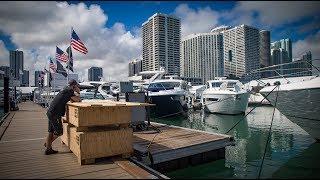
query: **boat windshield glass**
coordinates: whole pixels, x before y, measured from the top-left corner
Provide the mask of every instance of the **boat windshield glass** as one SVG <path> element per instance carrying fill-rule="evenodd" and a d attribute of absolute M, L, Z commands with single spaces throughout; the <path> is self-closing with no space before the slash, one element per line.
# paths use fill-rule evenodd
<path fill-rule="evenodd" d="M 236 84 L 236 82 L 228 82 L 227 87 L 228 88 L 234 88 L 234 87 Z"/>
<path fill-rule="evenodd" d="M 220 87 L 220 85 L 224 82 L 212 82 L 212 87 L 215 88 L 216 87 Z"/>
<path fill-rule="evenodd" d="M 102 86 L 102 88 L 103 90 L 108 92 L 109 90 L 110 92 L 110 86 L 104 85 L 106 86 Z"/>
<path fill-rule="evenodd" d="M 157 83 L 151 83 L 148 88 L 149 91 L 154 91 L 165 90 L 174 89 L 176 87 L 180 87 L 180 82 L 161 82 Z"/>

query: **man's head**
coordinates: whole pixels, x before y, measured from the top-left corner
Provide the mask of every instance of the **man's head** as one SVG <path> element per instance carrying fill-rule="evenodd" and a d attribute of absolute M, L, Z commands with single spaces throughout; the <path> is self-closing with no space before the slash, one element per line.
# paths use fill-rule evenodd
<path fill-rule="evenodd" d="M 79 93 L 80 92 L 79 85 L 76 80 L 72 79 L 69 81 L 69 86 L 75 91 Z"/>

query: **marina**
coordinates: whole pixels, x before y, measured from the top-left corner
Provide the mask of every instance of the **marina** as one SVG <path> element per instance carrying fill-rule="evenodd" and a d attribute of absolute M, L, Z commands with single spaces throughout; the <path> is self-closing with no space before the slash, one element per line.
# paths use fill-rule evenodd
<path fill-rule="evenodd" d="M 319 52 L 320 33 L 318 25 L 320 2 L 213 2 L 144 2 L 105 2 L 101 1 L 69 2 L 8 2 L 0 6 L 0 38 L 0 179 L 263 179 L 320 178 L 320 86 L 320 65 Z"/>

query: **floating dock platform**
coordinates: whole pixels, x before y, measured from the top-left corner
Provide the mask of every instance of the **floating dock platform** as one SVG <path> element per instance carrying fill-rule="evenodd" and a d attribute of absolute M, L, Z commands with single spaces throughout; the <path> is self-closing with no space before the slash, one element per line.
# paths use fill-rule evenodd
<path fill-rule="evenodd" d="M 157 123 L 151 123 L 151 127 L 154 128 L 147 131 L 138 132 L 134 132 L 134 140 L 135 160 L 139 161 L 161 172 L 169 171 L 186 167 L 190 165 L 195 165 L 216 160 L 225 158 L 225 146 L 234 145 L 233 137 L 227 135 L 212 133 L 191 129 Z"/>

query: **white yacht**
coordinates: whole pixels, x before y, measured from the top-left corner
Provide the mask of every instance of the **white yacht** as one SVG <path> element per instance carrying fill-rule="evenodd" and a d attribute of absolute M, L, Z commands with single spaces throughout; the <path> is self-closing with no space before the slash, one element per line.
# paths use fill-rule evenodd
<path fill-rule="evenodd" d="M 97 81 L 99 82 L 86 82 L 80 83 L 79 82 L 81 91 L 80 92 L 80 97 L 83 99 L 103 99 L 112 100 L 116 100 L 116 97 L 112 96 L 111 89 L 112 84 L 107 82 Z"/>
<path fill-rule="evenodd" d="M 207 81 L 206 85 L 206 89 L 203 91 L 201 99 L 202 107 L 207 111 L 211 113 L 230 114 L 242 114 L 246 111 L 248 104 L 249 92 L 243 88 L 243 84 L 237 80 L 226 79 L 225 77 L 218 77 L 213 80 Z"/>
<path fill-rule="evenodd" d="M 173 115 L 183 114 L 188 109 L 187 104 L 187 96 L 189 96 L 188 87 L 186 81 L 179 79 L 176 77 L 170 76 L 172 77 L 166 77 L 166 79 L 155 80 L 149 84 L 148 88 L 147 89 L 147 95 L 152 104 L 156 104 L 156 106 L 152 107 L 151 108 L 151 115 L 153 116 L 160 117 L 175 116 Z"/>
<path fill-rule="evenodd" d="M 257 80 L 253 80 L 245 84 L 244 84 L 247 90 L 248 88 L 251 92 L 249 99 L 249 105 L 252 104 L 257 104 L 261 103 L 263 105 L 271 105 L 269 101 L 260 94 L 259 91 L 261 89 L 268 84 L 273 84 L 277 81 L 279 81 L 281 84 L 289 82 L 291 83 L 295 82 L 299 82 L 303 81 L 308 80 L 311 78 L 313 78 L 316 76 L 302 76 L 300 77 L 295 77 L 277 78 L 266 78 Z"/>
<path fill-rule="evenodd" d="M 320 80 L 320 76 L 310 76 L 306 77 L 300 77 L 301 81 L 293 81 L 295 82 L 288 81 L 284 81 L 270 84 L 270 86 L 267 86 L 260 90 L 260 94 L 262 94 L 274 106 L 283 114 L 290 120 L 298 125 L 307 132 L 314 138 L 320 141 Z M 276 97 L 278 93 L 277 103 L 276 101 Z M 277 88 L 276 84 L 280 84 Z"/>
<path fill-rule="evenodd" d="M 140 75 L 138 76 L 134 76 L 128 77 L 128 80 L 134 83 L 134 87 L 136 90 L 141 88 L 142 89 L 147 89 L 150 83 L 156 80 L 161 79 L 162 79 L 165 73 L 166 73 L 163 67 L 160 67 L 160 70 L 150 71 L 144 71 L 137 73 Z"/>

